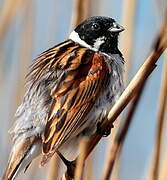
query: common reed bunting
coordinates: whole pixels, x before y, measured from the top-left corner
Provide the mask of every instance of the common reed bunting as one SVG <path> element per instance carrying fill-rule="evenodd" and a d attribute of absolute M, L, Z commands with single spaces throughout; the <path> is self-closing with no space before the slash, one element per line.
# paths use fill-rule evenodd
<path fill-rule="evenodd" d="M 97 132 L 98 124 L 106 120 L 110 109 L 123 91 L 123 81 L 124 61 L 121 53 L 118 48 L 118 35 L 125 29 L 117 24 L 114 19 L 107 17 L 95 16 L 86 20 L 77 26 L 74 31 L 70 34 L 69 39 L 49 49 L 41 54 L 30 67 L 30 71 L 27 76 L 26 91 L 22 104 L 19 106 L 15 115 L 17 120 L 10 131 L 14 144 L 11 152 L 6 170 L 2 180 L 14 180 L 18 173 L 22 170 L 27 168 L 35 157 L 41 154 L 42 156 L 41 164 L 42 166 L 52 157 L 55 152 L 61 153 L 67 160 L 70 151 L 77 156 L 77 146 L 81 137 L 85 136 L 89 137 Z"/>

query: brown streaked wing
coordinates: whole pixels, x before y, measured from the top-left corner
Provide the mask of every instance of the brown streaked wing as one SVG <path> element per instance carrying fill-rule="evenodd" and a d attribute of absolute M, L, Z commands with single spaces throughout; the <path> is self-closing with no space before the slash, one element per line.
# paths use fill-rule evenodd
<path fill-rule="evenodd" d="M 63 58 L 65 59 L 63 60 L 68 59 L 63 57 L 65 56 L 72 52 L 73 50 L 78 48 L 80 46 L 71 41 L 72 40 L 67 40 L 62 43 L 55 46 L 51 48 L 39 55 L 39 57 L 35 59 L 34 63 L 30 66 L 30 71 L 27 75 L 26 80 L 27 78 L 27 82 L 33 82 L 33 84 L 35 83 L 43 77 L 46 73 L 47 72 L 55 68 L 62 68 L 57 66 L 61 66 L 60 62 Z M 64 62 L 65 65 L 68 62 Z"/>
<path fill-rule="evenodd" d="M 64 68 L 66 69 L 64 76 L 62 80 L 59 84 L 51 93 L 52 97 L 54 100 L 48 118 L 43 139 L 43 152 L 45 155 L 45 160 L 47 159 L 46 156 L 50 157 L 50 155 L 66 141 L 71 137 L 75 135 L 81 131 L 84 124 L 84 118 L 89 112 L 94 104 L 100 93 L 104 88 L 103 84 L 106 80 L 108 73 L 108 69 L 103 56 L 99 54 L 85 48 L 80 48 L 75 51 L 75 56 L 70 54 L 70 53 L 63 58 L 62 61 L 67 58 L 66 62 L 68 62 Z"/>

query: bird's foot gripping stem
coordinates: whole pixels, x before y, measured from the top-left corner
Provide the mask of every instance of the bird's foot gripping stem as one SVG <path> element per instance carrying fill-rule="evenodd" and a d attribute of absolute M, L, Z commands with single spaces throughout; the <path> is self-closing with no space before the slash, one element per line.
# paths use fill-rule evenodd
<path fill-rule="evenodd" d="M 97 129 L 96 133 L 102 135 L 104 137 L 108 137 L 106 136 L 110 135 L 112 127 L 113 128 L 114 128 L 113 124 L 111 124 L 105 129 L 106 130 L 102 129 L 102 123 L 104 122 L 98 122 L 97 125 Z"/>

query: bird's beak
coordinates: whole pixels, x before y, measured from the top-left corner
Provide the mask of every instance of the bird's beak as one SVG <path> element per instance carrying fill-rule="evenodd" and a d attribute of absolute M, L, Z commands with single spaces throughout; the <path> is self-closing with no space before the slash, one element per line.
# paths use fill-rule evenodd
<path fill-rule="evenodd" d="M 114 22 L 112 28 L 111 26 L 108 30 L 112 33 L 119 33 L 125 30 L 124 27 Z"/>

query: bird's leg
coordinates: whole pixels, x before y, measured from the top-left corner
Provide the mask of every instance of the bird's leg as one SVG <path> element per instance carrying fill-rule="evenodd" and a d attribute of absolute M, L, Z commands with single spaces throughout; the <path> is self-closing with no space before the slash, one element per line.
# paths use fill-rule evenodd
<path fill-rule="evenodd" d="M 98 122 L 97 124 L 97 128 L 96 133 L 102 135 L 104 137 L 108 137 L 106 136 L 110 135 L 112 127 L 113 128 L 114 128 L 113 124 L 111 124 L 105 129 L 106 130 L 102 129 L 103 120 L 102 122 Z"/>
<path fill-rule="evenodd" d="M 66 173 L 70 178 L 74 178 L 74 174 L 76 165 L 76 160 L 72 161 L 67 160 L 59 151 L 56 151 L 59 156 L 63 162 L 66 166 L 67 168 L 67 172 Z"/>

